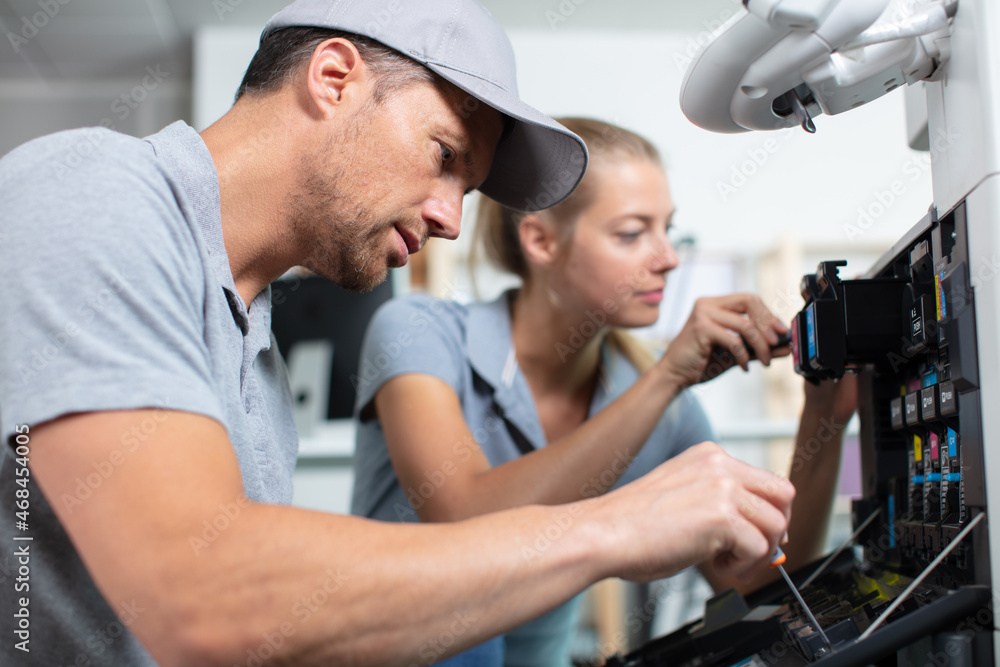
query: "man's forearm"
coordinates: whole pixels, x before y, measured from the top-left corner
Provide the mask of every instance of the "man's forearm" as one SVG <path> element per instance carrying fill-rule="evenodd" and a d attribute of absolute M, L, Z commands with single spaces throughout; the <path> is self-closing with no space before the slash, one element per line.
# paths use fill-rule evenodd
<path fill-rule="evenodd" d="M 404 525 L 248 502 L 243 495 L 240 470 L 222 425 L 205 417 L 176 412 L 84 503 L 70 506 L 58 501 L 73 489 L 81 473 L 116 450 L 116 436 L 147 411 L 86 413 L 50 422 L 37 430 L 32 446 L 32 473 L 112 610 L 126 603 L 143 611 L 128 626 L 161 665 L 250 665 L 278 659 L 286 664 L 429 664 L 539 615 L 607 575 L 646 580 L 668 575 L 709 558 L 736 576 L 760 566 L 785 529 L 794 491 L 787 481 L 740 463 L 709 442 L 693 447 L 633 483 L 611 493 L 566 506 L 528 506 L 452 524 Z"/>
<path fill-rule="evenodd" d="M 203 416 L 174 412 L 83 504 L 62 502 L 94 462 L 106 460 L 119 447 L 116 436 L 152 411 L 92 412 L 53 421 L 37 429 L 31 450 L 31 471 L 110 608 L 136 608 L 128 627 L 161 665 L 251 665 L 279 658 L 289 664 L 428 664 L 520 623 L 563 601 L 607 573 L 614 523 L 597 499 L 583 502 L 576 509 L 531 507 L 451 525 L 402 525 L 251 502 L 245 498 L 237 459 L 221 425 Z M 636 513 L 631 505 L 621 512 Z"/>
<path fill-rule="evenodd" d="M 594 549 L 607 541 L 585 517 L 585 503 L 554 508 L 528 507 L 466 522 L 438 525 L 388 524 L 279 506 L 249 505 L 216 540 L 168 559 L 178 569 L 171 591 L 162 598 L 185 602 L 144 629 L 138 622 L 136 629 L 162 664 L 252 664 L 251 656 L 280 658 L 296 665 L 329 664 L 430 664 L 539 615 L 601 578 Z"/>

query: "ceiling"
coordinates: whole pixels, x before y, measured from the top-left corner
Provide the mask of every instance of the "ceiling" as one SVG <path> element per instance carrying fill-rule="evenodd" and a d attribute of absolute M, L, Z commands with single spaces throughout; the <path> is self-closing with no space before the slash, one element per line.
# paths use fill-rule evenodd
<path fill-rule="evenodd" d="M 131 76 L 153 63 L 182 75 L 190 73 L 191 36 L 198 26 L 252 25 L 262 27 L 269 17 L 285 4 L 287 0 L 0 0 L 0 33 L 7 39 L 0 39 L 0 78 L 59 80 Z M 543 30 L 586 29 L 687 30 L 695 32 L 709 30 L 740 8 L 741 0 L 539 0 L 486 0 L 482 2 L 506 28 L 527 28 Z"/>

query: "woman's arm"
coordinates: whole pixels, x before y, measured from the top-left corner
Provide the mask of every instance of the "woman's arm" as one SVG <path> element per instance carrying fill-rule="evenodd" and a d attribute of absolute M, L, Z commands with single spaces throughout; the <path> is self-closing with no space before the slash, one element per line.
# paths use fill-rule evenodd
<path fill-rule="evenodd" d="M 682 388 L 703 378 L 713 352 L 722 345 L 744 366 L 749 360 L 738 333 L 755 347 L 758 357 L 768 363 L 771 353 L 769 344 L 777 341 L 776 333 L 785 329 L 757 298 L 747 294 L 699 300 L 688 322 L 663 358 L 606 408 L 566 436 L 552 442 L 545 447 L 493 468 L 467 426 L 458 395 L 447 383 L 429 375 L 414 373 L 395 377 L 381 386 L 374 400 L 395 471 L 407 496 L 416 497 L 416 490 L 430 481 L 435 492 L 419 494 L 420 502 L 414 504 L 422 521 L 450 521 L 528 504 L 561 504 L 604 493 L 618 480 L 649 437 L 668 405 Z"/>
<path fill-rule="evenodd" d="M 678 388 L 654 368 L 613 403 L 567 437 L 493 468 L 465 422 L 458 396 L 448 384 L 430 375 L 412 374 L 399 376 L 387 382 L 376 394 L 375 403 L 393 465 L 403 489 L 411 499 L 424 484 L 415 507 L 422 521 L 452 521 L 514 507 L 532 504 L 555 505 L 603 494 L 626 469 Z M 431 482 L 435 490 L 428 496 L 426 482 Z"/>

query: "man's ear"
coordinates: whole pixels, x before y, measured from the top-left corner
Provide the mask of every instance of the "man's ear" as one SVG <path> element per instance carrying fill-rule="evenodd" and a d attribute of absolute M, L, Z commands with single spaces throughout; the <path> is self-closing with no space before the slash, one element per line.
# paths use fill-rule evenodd
<path fill-rule="evenodd" d="M 314 51 L 307 69 L 307 91 L 316 111 L 327 117 L 333 115 L 338 108 L 349 102 L 359 103 L 362 97 L 368 93 L 370 73 L 354 44 L 344 38 L 331 38 L 318 45 Z"/>
<path fill-rule="evenodd" d="M 552 264 L 558 255 L 559 247 L 559 239 L 552 222 L 545 217 L 535 214 L 529 214 L 523 218 L 518 228 L 519 238 L 527 260 L 529 264 L 547 266 Z"/>

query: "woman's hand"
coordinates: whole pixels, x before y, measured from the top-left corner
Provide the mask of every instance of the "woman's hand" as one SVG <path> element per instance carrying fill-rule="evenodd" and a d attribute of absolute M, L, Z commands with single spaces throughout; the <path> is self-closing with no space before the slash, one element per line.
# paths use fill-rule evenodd
<path fill-rule="evenodd" d="M 805 403 L 804 412 L 810 412 L 823 416 L 842 426 L 847 424 L 857 408 L 857 378 L 853 373 L 848 373 L 838 380 L 828 380 L 816 385 L 804 381 Z"/>
<path fill-rule="evenodd" d="M 791 352 L 788 346 L 772 349 L 779 341 L 778 335 L 788 333 L 788 328 L 766 307 L 758 296 L 750 294 L 735 294 L 721 297 L 705 297 L 696 301 L 690 317 L 661 360 L 670 374 L 684 387 L 712 379 L 737 364 L 747 371 L 750 358 L 747 346 L 753 349 L 758 359 L 767 366 L 773 358 L 785 356 Z"/>

